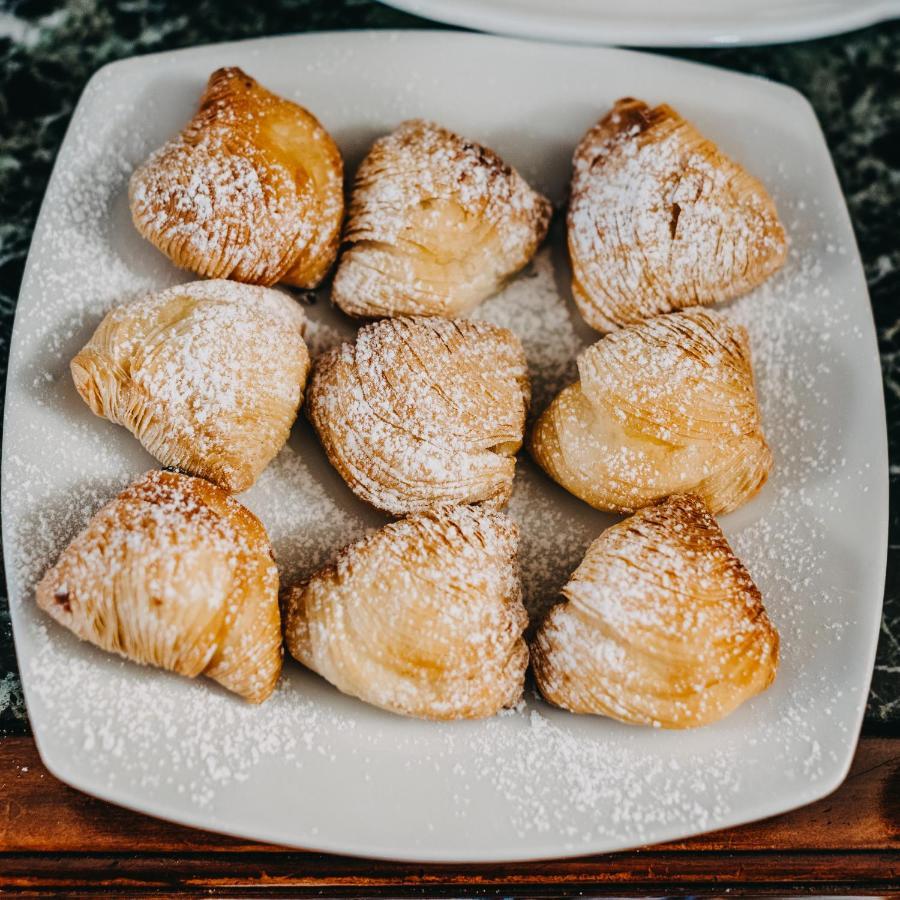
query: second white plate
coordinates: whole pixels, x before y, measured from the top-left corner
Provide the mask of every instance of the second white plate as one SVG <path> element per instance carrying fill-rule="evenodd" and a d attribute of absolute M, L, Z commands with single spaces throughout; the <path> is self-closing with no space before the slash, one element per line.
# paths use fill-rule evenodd
<path fill-rule="evenodd" d="M 387 4 L 433 20 L 489 32 L 531 38 L 593 44 L 616 44 L 632 46 L 702 46 L 782 43 L 836 34 L 860 28 L 900 15 L 900 0 L 630 0 L 626 4 L 618 0 L 381 0 Z"/>
<path fill-rule="evenodd" d="M 198 827 L 324 851 L 419 860 L 512 860 L 611 851 L 745 822 L 816 800 L 841 782 L 853 754 L 873 663 L 882 600 L 887 522 L 887 460 L 880 371 L 867 292 L 848 216 L 821 132 L 809 106 L 797 93 L 771 83 L 658 57 L 442 32 L 312 34 L 206 47 L 129 60 L 101 70 L 85 91 L 56 164 L 37 226 L 19 301 L 10 363 L 3 450 L 2 521 L 15 640 L 32 727 L 43 759 L 53 774 L 78 788 L 128 807 Z M 792 239 L 789 263 L 770 283 L 729 308 L 750 330 L 766 432 L 777 458 L 773 477 L 761 494 L 722 524 L 759 586 L 782 637 L 782 663 L 774 686 L 719 725 L 687 733 L 669 733 L 567 714 L 530 697 L 524 709 L 488 721 L 438 724 L 394 717 L 342 695 L 291 661 L 273 698 L 254 708 L 203 680 L 193 682 L 123 661 L 79 641 L 40 613 L 32 601 L 35 581 L 101 502 L 154 463 L 125 430 L 94 417 L 75 393 L 67 366 L 112 303 L 188 279 L 134 231 L 128 211 L 127 182 L 133 167 L 188 120 L 211 70 L 239 64 L 270 88 L 309 106 L 337 138 L 351 173 L 370 143 L 408 117 L 427 116 L 493 147 L 557 203 L 564 200 L 573 148 L 586 129 L 623 94 L 671 103 L 770 187 Z M 309 571 L 381 519 L 356 500 L 327 462 L 310 427 L 300 420 L 283 451 L 244 500 L 267 525 L 286 581 Z M 570 301 L 563 235 L 558 228 L 531 268 L 479 311 L 521 335 L 533 373 L 535 412 L 572 376 L 575 353 L 597 336 L 585 329 Z M 588 544 L 611 521 L 550 483 L 523 455 L 510 508 L 522 528 L 521 561 L 528 602 L 534 611 L 552 601 Z M 314 353 L 353 331 L 323 297 L 310 311 Z"/>

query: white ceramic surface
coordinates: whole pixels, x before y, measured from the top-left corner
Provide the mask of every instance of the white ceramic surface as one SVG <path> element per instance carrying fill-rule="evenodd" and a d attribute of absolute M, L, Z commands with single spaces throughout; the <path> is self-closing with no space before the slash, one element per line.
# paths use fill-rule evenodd
<path fill-rule="evenodd" d="M 430 19 L 487 32 L 539 39 L 594 44 L 613 44 L 633 46 L 669 46 L 745 45 L 777 43 L 816 38 L 860 28 L 900 15 L 899 0 L 629 0 L 625 4 L 619 0 L 381 0 L 387 4 Z"/>
<path fill-rule="evenodd" d="M 326 851 L 417 860 L 514 860 L 615 850 L 741 823 L 814 801 L 839 785 L 853 756 L 873 663 L 882 600 L 887 528 L 887 463 L 882 391 L 874 329 L 862 268 L 835 173 L 813 112 L 800 94 L 766 81 L 653 56 L 442 32 L 310 34 L 204 47 L 128 60 L 101 70 L 86 88 L 57 161 L 38 223 L 19 300 L 8 381 L 2 472 L 3 540 L 16 644 L 30 718 L 42 757 L 52 773 L 79 789 L 128 807 L 202 828 Z M 564 199 L 572 149 L 586 128 L 622 94 L 670 102 L 771 187 L 792 240 L 789 265 L 762 289 L 728 307 L 750 330 L 766 429 L 777 459 L 773 477 L 760 495 L 721 523 L 759 584 L 784 644 L 775 686 L 718 725 L 687 733 L 668 733 L 552 710 L 530 695 L 525 708 L 487 722 L 437 724 L 401 719 L 345 697 L 289 661 L 279 690 L 263 707 L 250 707 L 204 680 L 193 682 L 113 658 L 79 641 L 40 614 L 33 602 L 33 583 L 98 505 L 153 462 L 124 430 L 93 417 L 74 391 L 67 365 L 111 303 L 186 279 L 133 230 L 127 209 L 126 182 L 134 165 L 187 121 L 208 74 L 221 65 L 240 65 L 271 88 L 308 105 L 334 134 L 352 172 L 371 140 L 409 116 L 428 116 L 492 146 L 558 203 Z M 307 423 L 299 422 L 286 449 L 244 499 L 268 526 L 286 581 L 308 571 L 382 518 L 359 504 L 328 465 Z M 534 373 L 536 410 L 571 376 L 573 354 L 593 338 L 570 304 L 563 236 L 559 224 L 532 268 L 478 313 L 511 325 L 524 339 Z M 609 518 L 570 497 L 522 459 L 511 509 L 523 528 L 522 572 L 531 607 L 546 606 Z M 322 298 L 310 310 L 314 350 L 353 330 Z"/>

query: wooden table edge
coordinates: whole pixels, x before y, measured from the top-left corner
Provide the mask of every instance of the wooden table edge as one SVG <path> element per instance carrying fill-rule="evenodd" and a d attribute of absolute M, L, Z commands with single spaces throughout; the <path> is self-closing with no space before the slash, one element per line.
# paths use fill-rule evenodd
<path fill-rule="evenodd" d="M 144 893 L 273 890 L 365 892 L 443 890 L 513 887 L 517 892 L 562 886 L 685 890 L 689 888 L 801 890 L 900 891 L 900 738 L 863 736 L 847 779 L 833 794 L 809 806 L 770 819 L 685 840 L 624 853 L 529 863 L 458 865 L 378 861 L 281 848 L 195 830 L 124 810 L 71 789 L 46 772 L 31 737 L 0 738 L 0 889 L 34 893 L 109 890 Z"/>

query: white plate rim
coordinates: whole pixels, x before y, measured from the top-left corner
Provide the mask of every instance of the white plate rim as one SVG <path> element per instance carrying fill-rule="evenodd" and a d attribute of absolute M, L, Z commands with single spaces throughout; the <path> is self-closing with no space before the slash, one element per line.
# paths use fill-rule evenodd
<path fill-rule="evenodd" d="M 463 858 L 453 852 L 443 855 L 439 852 L 399 854 L 395 852 L 322 839 L 293 844 L 281 834 L 254 827 L 251 833 L 239 827 L 210 824 L 209 816 L 188 814 L 151 801 L 136 803 L 123 801 L 121 794 L 107 789 L 98 779 L 85 778 L 48 754 L 41 738 L 45 722 L 32 723 L 32 731 L 42 762 L 55 777 L 72 787 L 110 803 L 171 822 L 226 835 L 315 851 L 377 859 L 432 863 L 508 862 L 579 857 L 587 853 L 611 851 L 581 848 L 571 853 L 524 854 L 515 846 L 498 849 L 483 848 Z M 85 87 L 83 95 L 97 83 L 118 71 L 177 56 L 187 56 L 197 51 L 220 52 L 235 48 L 249 49 L 274 42 L 289 44 L 304 39 L 386 38 L 390 40 L 414 40 L 419 36 L 439 36 L 441 40 L 492 42 L 500 44 L 523 44 L 517 39 L 425 29 L 389 31 L 326 32 L 259 38 L 192 47 L 118 60 L 99 69 Z M 832 770 L 830 777 L 795 795 L 788 804 L 775 798 L 762 798 L 751 810 L 746 806 L 717 822 L 714 830 L 733 827 L 797 809 L 829 795 L 844 781 L 851 765 L 865 711 L 865 702 L 859 704 L 853 739 L 841 764 Z M 750 81 L 813 120 L 823 145 L 824 139 L 809 101 L 794 89 L 758 76 L 739 74 L 701 63 L 672 59 L 666 61 L 679 68 L 692 68 L 716 73 L 717 77 L 741 82 Z M 888 497 L 886 491 L 876 511 L 880 548 L 881 596 L 886 575 L 888 524 Z M 8 495 L 5 478 L 0 496 L 4 558 L 9 573 L 12 527 L 6 508 Z M 887 441 L 886 420 L 882 401 L 878 468 L 883 471 L 887 485 Z M 867 695 L 876 654 L 878 629 L 870 643 L 867 664 L 869 679 L 861 689 L 863 699 Z M 20 298 L 30 286 L 34 256 L 30 249 L 20 291 Z M 605 49 L 601 52 L 635 61 L 648 55 L 631 50 Z M 55 163 L 34 232 L 38 235 L 45 215 L 44 204 L 58 173 Z M 659 839 L 660 843 L 707 832 L 695 831 L 685 834 L 676 827 Z M 20 670 L 24 669 L 17 637 L 16 611 L 12 608 L 13 631 Z M 80 100 L 71 119 L 64 143 L 83 108 Z M 2 469 L 6 473 L 9 442 L 3 442 Z M 9 403 L 4 410 L 4 433 L 8 433 L 10 424 Z M 832 163 L 830 173 L 839 196 L 844 200 Z M 877 360 L 874 319 L 870 312 L 871 337 Z M 26 705 L 30 704 L 28 678 L 22 677 Z M 617 847 L 612 853 L 640 846 L 634 843 Z M 13 328 L 11 347 L 15 347 L 18 315 Z M 844 214 L 849 225 L 849 214 L 844 203 Z"/>

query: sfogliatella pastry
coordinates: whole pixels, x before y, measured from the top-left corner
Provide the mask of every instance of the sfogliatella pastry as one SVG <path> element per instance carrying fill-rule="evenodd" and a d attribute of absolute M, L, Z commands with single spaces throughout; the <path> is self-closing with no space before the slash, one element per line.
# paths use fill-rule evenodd
<path fill-rule="evenodd" d="M 432 316 L 380 320 L 361 329 L 354 344 L 345 343 L 322 356 L 316 363 L 310 383 L 307 411 L 331 462 L 357 496 L 381 510 L 400 515 L 452 504 L 487 502 L 500 507 L 511 495 L 516 453 L 521 446 L 529 392 L 526 360 L 520 342 L 510 331 L 481 321 L 450 321 Z"/>
<path fill-rule="evenodd" d="M 583 352 L 578 359 L 579 381 L 563 390 L 536 422 L 529 441 L 532 455 L 547 473 L 570 492 L 596 508 L 616 512 L 631 512 L 673 493 L 690 492 L 698 494 L 715 514 L 731 511 L 757 493 L 772 467 L 772 456 L 762 432 L 746 330 L 717 313 L 699 308 L 663 315 L 609 334 Z"/>
<path fill-rule="evenodd" d="M 336 144 L 315 117 L 303 107 L 271 93 L 238 68 L 224 68 L 212 73 L 196 114 L 181 133 L 151 155 L 132 175 L 130 186 L 131 213 L 137 230 L 177 265 L 203 276 L 266 285 L 282 282 L 302 288 L 312 288 L 322 280 L 336 258 L 343 212 L 343 163 Z"/>
<path fill-rule="evenodd" d="M 461 316 L 501 288 L 507 280 L 529 262 L 547 232 L 552 205 L 493 152 L 430 122 L 412 119 L 375 143 L 357 172 L 343 239 L 349 246 L 342 254 L 333 287 L 333 299 L 345 312 L 353 316 L 434 315 L 449 317 Z"/>
<path fill-rule="evenodd" d="M 113 309 L 70 365 L 76 388 L 95 414 L 127 427 L 162 464 L 211 479 L 232 492 L 249 488 L 286 441 L 300 405 L 309 368 L 309 357 L 303 337 L 306 319 L 301 307 L 283 292 L 221 280 L 187 283 Z"/>
<path fill-rule="evenodd" d="M 682 494 L 663 501 L 606 530 L 593 544 L 563 590 L 565 600 L 552 609 L 542 624 L 532 645 L 532 658 L 538 685 L 546 700 L 573 712 L 602 714 L 625 722 L 673 728 L 697 727 L 719 720 L 773 683 L 778 662 L 779 638 L 765 611 L 759 591 L 699 497 Z"/>
<path fill-rule="evenodd" d="M 760 284 L 784 263 L 788 246 L 774 203 L 761 183 L 728 157 L 666 104 L 654 108 L 631 98 L 618 101 L 610 113 L 587 133 L 575 152 L 568 220 L 568 241 L 573 273 L 572 290 L 580 312 L 591 327 L 604 332 L 659 314 L 696 305 L 708 305 L 739 296 Z"/>
<path fill-rule="evenodd" d="M 516 527 L 505 515 L 478 507 L 452 507 L 399 520 L 343 550 L 334 562 L 316 572 L 304 583 L 282 594 L 286 646 L 292 655 L 344 692 L 395 713 L 431 719 L 481 718 L 519 702 L 529 654 L 522 634 L 527 623 L 515 561 L 518 538 Z"/>
<path fill-rule="evenodd" d="M 38 584 L 36 594 L 38 606 L 83 640 L 139 663 L 159 667 L 190 677 L 206 675 L 254 704 L 269 697 L 278 679 L 282 662 L 277 570 L 263 524 L 229 494 L 208 481 L 170 471 L 150 471 L 99 510 Z"/>

